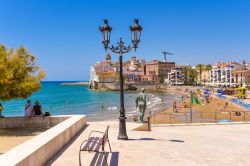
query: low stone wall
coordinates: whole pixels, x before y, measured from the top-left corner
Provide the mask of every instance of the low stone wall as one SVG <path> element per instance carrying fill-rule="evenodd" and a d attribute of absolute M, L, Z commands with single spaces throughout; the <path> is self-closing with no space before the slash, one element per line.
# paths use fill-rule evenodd
<path fill-rule="evenodd" d="M 12 117 L 0 118 L 0 129 L 10 128 L 33 127 L 52 127 L 60 123 L 70 117 L 68 116 L 49 116 L 45 117 L 30 117 L 32 118 L 24 117 Z"/>
<path fill-rule="evenodd" d="M 86 125 L 86 116 L 82 115 L 72 115 L 68 116 L 55 116 L 47 117 L 44 119 L 38 119 L 33 123 L 38 125 L 39 120 L 41 124 L 52 125 L 61 120 L 62 122 L 33 138 L 26 142 L 21 144 L 0 156 L 0 165 L 7 166 L 11 165 L 24 166 L 38 166 L 43 165 L 50 159 L 62 148 Z M 21 120 L 23 122 L 16 122 L 14 126 L 20 124 L 24 126 L 34 121 L 32 120 L 28 122 L 29 119 L 25 119 Z M 9 123 L 5 122 L 5 125 L 8 124 L 7 126 L 10 127 Z"/>

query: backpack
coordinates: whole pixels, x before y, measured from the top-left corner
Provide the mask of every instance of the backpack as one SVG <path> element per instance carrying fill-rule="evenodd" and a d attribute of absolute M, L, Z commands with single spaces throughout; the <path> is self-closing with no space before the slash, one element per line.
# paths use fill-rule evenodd
<path fill-rule="evenodd" d="M 44 116 L 50 116 L 50 112 L 45 112 Z"/>

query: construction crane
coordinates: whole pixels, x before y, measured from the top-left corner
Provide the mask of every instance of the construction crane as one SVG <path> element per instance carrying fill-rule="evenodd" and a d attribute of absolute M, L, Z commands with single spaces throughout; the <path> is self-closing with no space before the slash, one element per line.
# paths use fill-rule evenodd
<path fill-rule="evenodd" d="M 175 54 L 165 51 L 162 52 L 164 56 L 164 62 L 168 61 L 166 59 L 167 54 L 168 55 L 173 55 Z"/>

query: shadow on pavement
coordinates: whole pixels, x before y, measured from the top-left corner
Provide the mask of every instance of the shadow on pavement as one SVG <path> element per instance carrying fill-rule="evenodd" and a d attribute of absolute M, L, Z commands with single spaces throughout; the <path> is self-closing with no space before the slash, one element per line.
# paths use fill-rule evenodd
<path fill-rule="evenodd" d="M 182 143 L 186 141 L 181 140 L 177 140 L 173 139 L 175 140 L 168 140 L 171 142 L 177 142 Z"/>
<path fill-rule="evenodd" d="M 107 165 L 106 162 L 105 156 L 106 156 L 106 158 L 110 157 L 108 156 L 111 155 L 111 158 L 110 163 L 107 164 L 110 166 L 118 166 L 119 154 L 119 152 L 115 152 L 109 153 L 111 152 L 107 152 L 106 152 L 104 157 L 104 154 L 102 153 L 95 153 L 95 154 L 90 164 L 90 166 L 105 166 Z M 109 160 L 107 161 L 109 162 Z"/>
<path fill-rule="evenodd" d="M 148 141 L 158 140 L 160 139 L 148 138 L 141 138 L 137 139 L 129 138 L 128 141 L 139 141 L 137 140 Z"/>

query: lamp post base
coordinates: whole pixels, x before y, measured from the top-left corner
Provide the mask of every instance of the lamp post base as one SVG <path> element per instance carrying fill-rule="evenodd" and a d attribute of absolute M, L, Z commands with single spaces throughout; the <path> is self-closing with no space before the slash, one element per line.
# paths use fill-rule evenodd
<path fill-rule="evenodd" d="M 126 131 L 126 117 L 119 117 L 119 130 L 118 139 L 121 140 L 127 140 L 128 138 Z"/>

